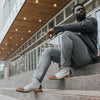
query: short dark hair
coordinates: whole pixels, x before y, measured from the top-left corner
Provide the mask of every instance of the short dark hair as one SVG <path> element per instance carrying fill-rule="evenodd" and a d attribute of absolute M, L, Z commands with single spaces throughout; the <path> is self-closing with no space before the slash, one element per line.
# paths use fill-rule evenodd
<path fill-rule="evenodd" d="M 78 4 L 75 5 L 73 9 L 73 14 L 74 12 L 74 11 L 77 6 L 81 6 L 85 8 L 83 4 L 78 3 Z"/>

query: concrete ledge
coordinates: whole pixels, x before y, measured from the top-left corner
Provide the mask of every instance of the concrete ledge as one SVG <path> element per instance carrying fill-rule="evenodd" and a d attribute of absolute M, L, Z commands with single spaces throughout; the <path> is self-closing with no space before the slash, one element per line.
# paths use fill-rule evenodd
<path fill-rule="evenodd" d="M 48 89 L 61 89 L 65 90 L 63 89 L 72 90 L 100 90 L 100 69 L 99 71 L 100 67 L 100 63 L 96 63 L 98 64 L 93 64 L 82 68 L 80 69 L 73 69 L 74 77 L 63 79 L 65 80 L 50 80 L 49 81 L 48 76 L 53 74 L 57 72 L 58 69 L 57 64 L 55 64 L 51 65 L 43 81 L 43 85 L 42 83 L 43 88 Z M 34 71 L 29 71 L 31 72 L 22 73 L 18 75 L 11 77 L 8 79 L 4 79 L 0 80 L 0 87 L 14 88 L 26 86 L 24 85 L 28 84 L 31 79 L 33 75 Z"/>
<path fill-rule="evenodd" d="M 100 72 L 100 63 L 97 63 L 93 64 L 79 68 L 75 69 L 73 67 L 72 71 L 74 76 L 79 76 L 90 75 L 99 74 Z"/>
<path fill-rule="evenodd" d="M 0 89 L 0 93 L 5 94 L 3 95 L 11 96 L 15 98 L 17 98 L 23 100 L 52 100 L 50 99 L 55 100 L 100 100 L 100 91 L 86 91 L 72 90 L 65 90 L 51 89 L 44 89 L 43 92 L 33 93 L 35 92 L 27 93 L 16 92 L 15 89 L 10 89 L 4 88 L 6 89 L 1 88 L 3 89 Z"/>
<path fill-rule="evenodd" d="M 100 63 L 96 63 L 96 64 L 89 65 L 81 68 L 71 70 L 73 71 L 73 77 L 64 79 L 65 80 L 50 80 L 49 81 L 48 76 L 54 74 L 52 73 L 56 73 L 58 68 L 56 64 L 55 64 L 50 67 L 48 72 L 43 81 L 43 86 L 44 88 L 57 89 L 65 89 L 69 90 L 67 89 L 74 90 L 100 90 L 100 78 L 99 80 L 100 74 Z"/>
<path fill-rule="evenodd" d="M 61 80 L 54 80 L 44 79 L 42 86 L 43 84 L 43 88 L 53 89 L 57 89 L 70 90 L 100 90 L 100 74 L 96 74 L 98 75 L 92 75 L 84 76 L 80 76 L 76 77 L 68 78 Z"/>
<path fill-rule="evenodd" d="M 10 96 L 5 96 L 7 95 L 0 94 L 0 100 L 19 100 L 19 99 L 14 98 Z M 21 100 L 21 99 L 20 98 L 20 100 Z"/>

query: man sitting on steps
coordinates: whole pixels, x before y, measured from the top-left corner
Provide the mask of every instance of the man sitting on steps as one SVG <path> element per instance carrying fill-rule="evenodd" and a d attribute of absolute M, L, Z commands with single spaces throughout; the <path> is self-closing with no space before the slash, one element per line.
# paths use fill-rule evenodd
<path fill-rule="evenodd" d="M 53 48 L 50 48 L 46 49 L 41 58 L 38 66 L 37 67 L 35 72 L 33 76 L 32 82 L 27 85 L 23 88 L 17 88 L 16 90 L 20 92 L 29 92 L 33 91 L 36 92 L 40 92 L 42 91 L 41 84 L 42 81 L 51 63 L 51 61 L 53 61 L 57 63 L 60 63 L 61 67 L 60 71 L 58 72 L 54 75 L 49 76 L 49 79 L 61 79 L 69 77 L 72 77 L 71 66 L 74 67 L 81 67 L 92 63 L 95 61 L 97 54 L 97 21 L 95 18 L 91 17 L 86 17 L 86 13 L 85 8 L 82 4 L 78 4 L 74 6 L 73 10 L 73 14 L 76 20 L 77 21 L 69 24 L 60 25 L 56 26 L 51 29 L 48 30 L 47 34 L 48 38 L 50 38 L 51 39 L 54 35 L 60 33 L 58 32 L 62 32 L 62 42 L 61 50 Z"/>

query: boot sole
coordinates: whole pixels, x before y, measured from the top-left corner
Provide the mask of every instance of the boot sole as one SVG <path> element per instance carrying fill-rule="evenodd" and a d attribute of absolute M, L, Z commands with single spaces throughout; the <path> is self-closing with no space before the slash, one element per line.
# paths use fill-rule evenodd
<path fill-rule="evenodd" d="M 42 92 L 42 89 L 37 89 L 35 90 L 26 91 L 24 90 L 15 90 L 18 92 L 28 93 L 29 92 Z"/>
<path fill-rule="evenodd" d="M 66 76 L 65 76 L 61 78 L 54 78 L 56 77 L 52 78 L 48 78 L 50 79 L 53 80 L 58 80 L 71 77 L 74 75 L 71 74 Z"/>

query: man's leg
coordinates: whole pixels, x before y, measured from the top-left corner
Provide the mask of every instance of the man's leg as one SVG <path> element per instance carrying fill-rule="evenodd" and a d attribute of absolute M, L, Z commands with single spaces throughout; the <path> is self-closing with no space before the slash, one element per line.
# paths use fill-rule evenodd
<path fill-rule="evenodd" d="M 73 60 L 78 67 L 81 66 L 83 66 L 93 62 L 90 56 L 87 48 L 83 41 L 81 40 L 79 36 L 78 36 L 74 33 L 69 31 L 65 31 L 62 35 L 62 42 L 61 57 L 61 66 L 66 67 L 66 66 L 70 66 L 71 64 L 71 59 L 73 59 Z"/>
<path fill-rule="evenodd" d="M 46 49 L 41 58 L 37 68 L 36 69 L 36 70 L 33 76 L 32 82 L 24 87 L 25 88 L 20 87 L 16 89 L 16 91 L 23 92 L 31 92 L 32 91 L 37 92 L 41 92 L 42 91 L 41 84 L 42 81 L 51 63 L 51 61 L 53 61 L 57 63 L 61 63 L 60 62 L 61 51 L 57 49 L 53 48 L 50 48 Z"/>
<path fill-rule="evenodd" d="M 41 83 L 43 79 L 51 63 L 51 61 L 53 61 L 57 63 L 61 63 L 60 62 L 61 51 L 59 49 L 51 48 L 47 48 L 43 54 L 37 67 L 33 76 L 33 80 L 34 78 L 38 79 Z"/>
<path fill-rule="evenodd" d="M 82 40 L 74 33 L 69 31 L 66 31 L 62 33 L 62 38 L 61 36 L 62 41 L 60 42 L 62 42 L 61 53 L 61 61 L 60 65 L 61 63 L 61 69 L 63 70 L 61 70 L 57 73 L 54 75 L 49 76 L 50 79 L 61 79 L 69 77 L 73 76 L 72 75 L 72 74 L 70 70 L 71 70 L 70 65 L 71 67 L 72 63 L 71 59 L 73 59 L 75 65 L 73 67 L 79 66 L 83 66 L 89 64 L 93 62 L 88 52 L 88 50 L 86 46 Z"/>
<path fill-rule="evenodd" d="M 78 66 L 82 66 L 88 64 L 92 62 L 92 60 L 89 54 L 86 46 L 82 40 L 76 35 L 73 33 L 69 31 L 65 31 L 62 35 L 62 44 L 61 53 L 60 50 L 55 49 L 51 48 L 53 49 L 50 48 L 46 50 L 41 58 L 40 62 L 36 70 L 36 71 L 33 76 L 33 81 L 31 82 L 34 82 L 28 85 L 23 89 L 28 90 L 32 90 L 33 88 L 33 92 L 35 88 L 37 90 L 39 88 L 40 84 L 40 81 L 41 83 L 48 69 L 50 64 L 51 64 L 51 61 L 56 61 L 54 62 L 60 63 L 60 58 L 61 60 L 61 64 L 62 68 L 61 71 L 60 71 L 54 75 L 58 78 L 56 79 L 61 79 L 66 77 L 70 75 L 71 73 L 69 72 L 70 70 L 69 66 L 71 65 L 71 58 L 73 58 L 73 59 L 77 65 Z"/>

